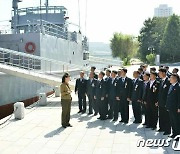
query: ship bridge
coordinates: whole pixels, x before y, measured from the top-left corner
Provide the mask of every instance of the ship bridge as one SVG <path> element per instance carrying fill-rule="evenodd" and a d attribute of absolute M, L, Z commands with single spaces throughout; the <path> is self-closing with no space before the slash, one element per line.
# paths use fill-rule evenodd
<path fill-rule="evenodd" d="M 28 26 L 33 23 L 37 20 L 44 20 L 48 22 L 47 24 L 48 26 L 48 23 L 54 24 L 61 27 L 62 28 L 64 28 L 64 31 L 68 31 L 67 30 L 68 23 L 66 21 L 69 17 L 68 18 L 68 13 L 67 9 L 63 6 L 49 6 L 48 4 L 48 0 L 46 0 L 46 2 L 45 6 L 32 7 L 24 8 L 18 8 L 18 3 L 23 1 L 19 0 L 13 0 L 13 8 L 12 15 L 13 13 L 11 24 L 11 26 L 15 33 L 20 33 L 21 31 L 28 32 L 29 32 Z"/>

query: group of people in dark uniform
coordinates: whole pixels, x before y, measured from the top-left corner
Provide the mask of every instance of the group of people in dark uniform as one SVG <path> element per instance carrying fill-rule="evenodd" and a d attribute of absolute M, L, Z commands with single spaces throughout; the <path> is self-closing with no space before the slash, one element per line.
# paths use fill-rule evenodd
<path fill-rule="evenodd" d="M 133 72 L 133 80 L 126 75 L 128 70 L 125 68 L 119 69 L 118 71 L 114 70 L 106 69 L 104 74 L 103 70 L 97 75 L 95 72 L 96 67 L 91 67 L 88 80 L 84 78 L 84 73 L 82 70 L 80 73 L 80 77 L 76 81 L 75 89 L 75 93 L 78 93 L 79 113 L 86 113 L 86 96 L 88 97 L 89 103 L 89 110 L 88 114 L 101 115 L 96 119 L 104 120 L 108 119 L 112 119 L 112 121 L 117 121 L 120 116 L 121 118 L 120 122 L 126 124 L 129 122 L 129 104 L 132 104 L 132 108 L 135 121 L 132 123 L 138 124 L 142 123 L 142 115 L 145 115 L 145 120 L 143 124 L 147 128 L 151 128 L 152 130 L 156 130 L 158 121 L 159 119 L 159 132 L 164 132 L 164 135 L 170 135 L 170 137 L 174 138 L 178 135 L 180 135 L 180 88 L 179 81 L 178 68 L 173 69 L 172 73 L 169 72 L 169 67 L 165 66 L 160 66 L 158 72 L 157 72 L 155 67 L 150 68 L 150 72 L 147 71 L 147 65 L 141 65 L 138 69 Z"/>

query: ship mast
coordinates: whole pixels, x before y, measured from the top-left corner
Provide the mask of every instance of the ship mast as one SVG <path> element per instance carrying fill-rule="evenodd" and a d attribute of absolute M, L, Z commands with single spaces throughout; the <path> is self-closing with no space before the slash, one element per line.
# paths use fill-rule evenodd
<path fill-rule="evenodd" d="M 17 33 L 17 29 L 18 19 L 18 11 L 17 13 L 18 7 L 18 3 L 23 1 L 21 0 L 13 0 L 12 5 L 12 7 L 14 11 L 14 24 L 13 25 L 15 26 L 13 26 L 15 33 Z"/>
<path fill-rule="evenodd" d="M 50 1 L 46 0 L 45 4 L 46 8 L 46 14 L 48 14 L 48 10 L 49 2 Z"/>

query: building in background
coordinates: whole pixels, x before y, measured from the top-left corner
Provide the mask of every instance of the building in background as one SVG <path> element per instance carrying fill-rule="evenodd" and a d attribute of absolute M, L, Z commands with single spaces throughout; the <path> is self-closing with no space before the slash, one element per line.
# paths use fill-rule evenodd
<path fill-rule="evenodd" d="M 168 5 L 166 4 L 160 4 L 159 7 L 155 8 L 154 11 L 154 17 L 168 17 L 172 15 L 173 15 L 173 8 L 172 7 L 168 7 Z"/>

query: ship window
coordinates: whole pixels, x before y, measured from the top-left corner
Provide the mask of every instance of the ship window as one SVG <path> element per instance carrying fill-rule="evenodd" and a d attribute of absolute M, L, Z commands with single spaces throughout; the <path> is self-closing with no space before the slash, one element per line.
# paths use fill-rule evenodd
<path fill-rule="evenodd" d="M 75 54 L 73 51 L 73 56 Z"/>
<path fill-rule="evenodd" d="M 83 60 L 88 60 L 89 58 L 89 53 L 83 53 Z"/>

